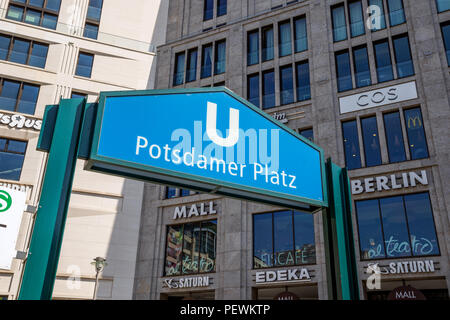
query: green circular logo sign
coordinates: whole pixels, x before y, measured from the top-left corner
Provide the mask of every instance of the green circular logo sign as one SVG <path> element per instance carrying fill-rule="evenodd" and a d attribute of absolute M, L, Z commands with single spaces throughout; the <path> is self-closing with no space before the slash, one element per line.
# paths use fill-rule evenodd
<path fill-rule="evenodd" d="M 7 211 L 11 206 L 12 204 L 12 199 L 10 195 L 10 194 L 3 190 L 0 190 L 0 213 L 3 212 Z"/>

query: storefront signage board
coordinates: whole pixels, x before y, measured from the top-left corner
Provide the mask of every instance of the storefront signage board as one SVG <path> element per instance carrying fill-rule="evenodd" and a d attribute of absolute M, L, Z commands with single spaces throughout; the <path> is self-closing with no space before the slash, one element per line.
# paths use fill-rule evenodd
<path fill-rule="evenodd" d="M 323 150 L 226 88 L 162 90 L 100 93 L 92 147 L 86 168 L 92 170 L 202 191 L 311 211 L 327 206 Z"/>

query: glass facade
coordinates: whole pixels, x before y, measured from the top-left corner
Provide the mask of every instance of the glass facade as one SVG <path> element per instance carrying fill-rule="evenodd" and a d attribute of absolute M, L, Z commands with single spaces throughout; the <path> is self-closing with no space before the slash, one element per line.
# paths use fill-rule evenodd
<path fill-rule="evenodd" d="M 294 98 L 293 75 L 293 69 L 291 65 L 287 65 L 289 66 L 280 67 L 280 100 L 282 105 L 287 104 L 293 103 L 294 102 Z"/>
<path fill-rule="evenodd" d="M 313 215 L 298 211 L 292 211 L 283 211 L 259 214 L 253 215 L 253 254 L 254 258 L 253 265 L 255 269 L 270 267 L 278 267 L 296 265 L 312 264 L 316 263 L 314 225 Z"/>
<path fill-rule="evenodd" d="M 175 55 L 175 71 L 174 75 L 173 84 L 175 86 L 182 84 L 183 84 L 184 79 L 185 61 L 185 54 L 184 52 L 180 52 Z"/>
<path fill-rule="evenodd" d="M 361 126 L 365 156 L 366 166 L 369 167 L 379 165 L 382 163 L 378 131 L 376 117 L 370 117 L 361 119 Z"/>
<path fill-rule="evenodd" d="M 0 179 L 4 179 L 18 181 L 20 180 L 21 173 L 23 165 L 25 154 L 27 146 L 27 142 L 9 139 L 0 137 Z"/>
<path fill-rule="evenodd" d="M 204 21 L 209 20 L 213 18 L 214 10 L 214 0 L 204 0 L 204 10 L 203 19 Z"/>
<path fill-rule="evenodd" d="M 296 83 L 297 97 L 297 101 L 303 101 L 311 99 L 310 77 L 309 68 L 309 63 L 308 61 L 304 61 L 296 64 Z"/>
<path fill-rule="evenodd" d="M 446 23 L 441 26 L 441 28 L 443 39 L 445 49 L 446 53 L 447 61 L 449 68 L 450 66 L 450 23 Z"/>
<path fill-rule="evenodd" d="M 212 74 L 212 44 L 207 44 L 202 47 L 202 55 L 201 74 L 201 78 L 206 78 L 211 76 Z"/>
<path fill-rule="evenodd" d="M 164 275 L 167 276 L 193 274 L 215 272 L 217 240 L 217 220 L 198 222 L 172 226 L 167 227 L 166 251 L 165 264 L 165 270 Z"/>
<path fill-rule="evenodd" d="M 40 88 L 40 86 L 31 84 L 29 83 L 19 82 L 7 79 L 0 79 L 0 110 L 4 110 L 14 112 L 18 112 L 33 115 L 35 111 L 36 106 Z"/>
<path fill-rule="evenodd" d="M 436 0 L 437 10 L 439 13 L 442 12 L 449 10 L 450 10 L 450 0 Z"/>
<path fill-rule="evenodd" d="M 424 131 L 423 122 L 422 116 L 420 108 L 412 108 L 404 111 L 404 115 L 408 138 L 410 152 L 412 160 L 428 158 L 428 151 L 425 133 Z"/>
<path fill-rule="evenodd" d="M 400 116 L 400 112 L 392 112 L 383 115 L 386 139 L 388 149 L 389 161 L 391 163 L 406 161 L 406 156 L 403 137 Z"/>
<path fill-rule="evenodd" d="M 11 0 L 5 18 L 51 29 L 56 29 L 61 0 L 49 0 L 45 1 L 39 0 Z"/>
<path fill-rule="evenodd" d="M 361 256 L 362 260 L 405 257 L 439 255 L 439 249 L 436 234 L 432 210 L 428 193 L 414 194 L 369 200 L 355 201 L 360 244 Z"/>
<path fill-rule="evenodd" d="M 307 50 L 308 50 L 307 28 L 306 25 L 306 17 L 299 17 L 295 19 L 294 20 L 294 26 L 295 30 L 294 35 L 295 36 L 294 41 L 295 52 L 301 52 Z"/>
<path fill-rule="evenodd" d="M 344 122 L 343 121 L 342 125 L 344 144 L 344 149 L 346 162 L 346 166 L 349 170 L 361 168 L 361 162 L 359 141 L 358 134 L 357 124 L 356 120 Z"/>
<path fill-rule="evenodd" d="M 251 65 L 259 63 L 259 32 L 260 31 L 256 30 L 248 33 L 247 42 L 247 65 Z"/>
<path fill-rule="evenodd" d="M 197 51 L 198 53 L 197 48 L 188 51 L 188 57 L 186 73 L 186 82 L 196 81 L 197 63 L 197 55 L 198 57 Z"/>
<path fill-rule="evenodd" d="M 373 6 L 378 7 L 371 10 L 370 11 L 370 15 L 372 19 L 371 21 L 372 31 L 376 31 L 381 30 L 386 28 L 386 19 L 385 15 L 384 8 L 383 0 L 369 0 L 369 6 Z"/>
<path fill-rule="evenodd" d="M 351 36 L 354 37 L 361 35 L 365 33 L 364 20 L 362 10 L 362 5 L 361 1 L 353 1 L 355 2 L 350 2 L 348 6 L 350 21 L 350 28 Z"/>
<path fill-rule="evenodd" d="M 262 30 L 262 47 L 261 58 L 263 62 L 265 61 L 272 60 L 274 57 L 274 38 L 273 27 L 271 26 L 267 26 L 269 27 L 264 27 Z"/>
<path fill-rule="evenodd" d="M 227 14 L 227 0 L 217 0 L 217 16 L 221 16 Z"/>
<path fill-rule="evenodd" d="M 414 68 L 410 50 L 408 35 L 402 36 L 393 38 L 393 43 L 395 54 L 396 65 L 398 78 L 408 77 L 409 76 L 414 75 Z"/>
<path fill-rule="evenodd" d="M 215 75 L 221 74 L 225 72 L 226 68 L 226 43 L 223 39 L 223 41 L 219 41 L 215 43 L 215 66 L 214 71 Z"/>
<path fill-rule="evenodd" d="M 333 37 L 335 42 L 341 41 L 347 39 L 347 30 L 345 12 L 345 8 L 343 4 L 332 8 L 332 13 L 333 33 Z"/>
<path fill-rule="evenodd" d="M 403 4 L 402 0 L 387 0 L 388 8 L 389 12 L 390 26 L 394 26 L 405 23 L 406 21 L 405 12 L 404 14 Z"/>
<path fill-rule="evenodd" d="M 259 79 L 259 74 L 255 74 L 253 75 L 249 75 L 247 79 L 247 100 L 253 104 L 254 105 L 258 107 L 260 106 L 260 100 Z"/>
<path fill-rule="evenodd" d="M 24 39 L 18 38 L 0 34 L 0 59 L 41 68 L 45 68 L 47 58 L 48 48 L 48 44 L 40 43 Z"/>
<path fill-rule="evenodd" d="M 291 37 L 291 28 L 290 21 L 286 21 L 286 22 L 279 23 L 279 56 L 281 57 L 292 54 Z"/>
<path fill-rule="evenodd" d="M 271 108 L 275 106 L 275 84 L 274 71 L 267 71 L 262 73 L 263 86 L 262 105 L 263 109 L 266 109 Z"/>
<path fill-rule="evenodd" d="M 356 87 L 363 87 L 371 85 L 371 79 L 369 63 L 368 59 L 368 55 L 366 46 L 361 47 L 353 49 L 353 56 L 355 73 Z"/>
<path fill-rule="evenodd" d="M 384 82 L 389 81 L 394 79 L 393 71 L 392 67 L 391 58 L 388 41 L 384 40 L 385 41 L 378 42 L 374 44 L 374 47 L 376 62 L 378 82 Z"/>
<path fill-rule="evenodd" d="M 343 51 L 345 52 L 340 52 L 335 54 L 336 60 L 336 67 L 337 75 L 338 91 L 341 92 L 353 89 L 351 70 L 350 63 L 350 57 L 348 51 Z"/>
<path fill-rule="evenodd" d="M 90 78 L 91 77 L 92 69 L 93 65 L 94 55 L 80 52 L 79 55 L 76 69 L 75 74 L 79 76 Z"/>

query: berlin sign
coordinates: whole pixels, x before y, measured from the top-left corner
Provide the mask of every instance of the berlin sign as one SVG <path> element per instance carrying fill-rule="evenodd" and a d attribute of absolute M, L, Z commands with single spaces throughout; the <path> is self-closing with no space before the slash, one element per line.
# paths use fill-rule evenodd
<path fill-rule="evenodd" d="M 103 92 L 100 96 L 91 153 L 86 168 L 94 170 L 208 192 L 286 206 L 311 211 L 327 205 L 323 152 L 320 148 L 225 88 L 205 88 L 122 92 Z"/>

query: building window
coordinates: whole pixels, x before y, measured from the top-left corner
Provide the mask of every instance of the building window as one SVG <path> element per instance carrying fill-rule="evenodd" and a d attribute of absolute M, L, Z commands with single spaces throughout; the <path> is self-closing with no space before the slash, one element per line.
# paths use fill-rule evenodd
<path fill-rule="evenodd" d="M 223 15 L 227 14 L 227 0 L 217 0 L 217 16 L 223 16 Z"/>
<path fill-rule="evenodd" d="M 272 69 L 271 71 L 267 71 L 262 73 L 263 83 L 262 89 L 263 93 L 262 100 L 262 105 L 263 109 L 267 109 L 271 108 L 275 106 L 275 85 L 274 72 Z"/>
<path fill-rule="evenodd" d="M 223 40 L 215 43 L 215 61 L 214 74 L 216 75 L 220 74 L 225 73 L 226 67 L 226 42 L 227 41 Z"/>
<path fill-rule="evenodd" d="M 184 79 L 185 61 L 185 52 L 180 52 L 175 55 L 175 70 L 174 74 L 173 85 L 176 86 L 182 84 L 183 84 Z"/>
<path fill-rule="evenodd" d="M 170 199 L 176 197 L 177 189 L 172 187 L 166 187 L 165 199 Z"/>
<path fill-rule="evenodd" d="M 376 63 L 378 82 L 384 82 L 389 81 L 394 79 L 390 52 L 388 40 L 384 40 L 374 44 L 374 49 L 375 53 Z"/>
<path fill-rule="evenodd" d="M 209 20 L 213 18 L 214 6 L 214 0 L 204 0 L 204 11 L 203 20 L 205 21 Z"/>
<path fill-rule="evenodd" d="M 289 66 L 280 67 L 280 97 L 281 105 L 293 103 L 294 101 L 293 74 L 293 70 L 291 65 L 287 65 Z"/>
<path fill-rule="evenodd" d="M 410 152 L 412 160 L 428 158 L 428 151 L 424 129 L 423 125 L 423 121 L 421 111 L 419 107 L 410 109 L 404 111 L 405 123 L 407 127 L 407 132 Z"/>
<path fill-rule="evenodd" d="M 198 56 L 197 52 L 198 52 L 197 48 L 193 48 L 195 49 L 190 49 L 188 52 L 188 57 L 186 75 L 186 82 L 196 81 L 197 61 L 197 56 Z"/>
<path fill-rule="evenodd" d="M 366 165 L 368 167 L 379 165 L 382 163 L 378 131 L 377 125 L 377 121 L 375 116 L 361 119 L 361 126 L 363 141 L 364 149 L 365 153 Z"/>
<path fill-rule="evenodd" d="M 79 54 L 75 75 L 90 78 L 91 76 L 93 64 L 94 56 L 95 55 L 81 52 Z"/>
<path fill-rule="evenodd" d="M 309 62 L 307 61 L 303 61 L 305 62 L 300 62 L 296 64 L 296 85 L 297 97 L 297 101 L 303 101 L 311 99 L 310 82 L 309 66 Z"/>
<path fill-rule="evenodd" d="M 347 32 L 346 21 L 344 4 L 340 5 L 332 8 L 333 35 L 334 41 L 335 42 L 341 41 L 347 39 Z"/>
<path fill-rule="evenodd" d="M 26 150 L 27 146 L 27 142 L 2 138 L 0 138 L 0 179 L 19 181 L 20 179 L 22 169 Z"/>
<path fill-rule="evenodd" d="M 359 145 L 357 124 L 356 120 L 352 120 L 354 121 L 349 121 L 342 123 L 343 136 L 344 142 L 344 149 L 346 162 L 346 166 L 349 170 L 361 168 L 360 146 Z"/>
<path fill-rule="evenodd" d="M 379 12 L 380 14 L 381 15 L 377 16 L 378 10 L 377 11 L 373 10 L 371 10 L 369 14 L 372 19 L 371 24 L 371 29 L 372 31 L 376 31 L 381 30 L 386 28 L 386 21 L 384 9 L 383 0 L 370 0 L 369 2 L 369 6 L 375 6 L 379 8 Z"/>
<path fill-rule="evenodd" d="M 393 42 L 395 55 L 395 59 L 398 77 L 399 78 L 407 77 L 413 75 L 414 75 L 414 68 L 411 55 L 408 36 L 404 35 L 405 36 L 401 36 L 393 38 Z"/>
<path fill-rule="evenodd" d="M 9 111 L 13 112 L 17 112 L 34 115 L 40 87 L 32 84 L 4 79 L 0 79 L 0 109 Z"/>
<path fill-rule="evenodd" d="M 248 101 L 252 103 L 254 105 L 258 107 L 260 106 L 260 102 L 259 81 L 259 74 L 252 74 L 254 75 L 249 75 L 247 79 L 247 93 Z"/>
<path fill-rule="evenodd" d="M 440 13 L 445 11 L 450 10 L 450 0 L 436 0 L 437 9 L 438 13 Z"/>
<path fill-rule="evenodd" d="M 306 24 L 306 17 L 300 17 L 294 19 L 294 37 L 295 35 L 294 44 L 295 52 L 300 52 L 304 51 L 308 49 L 307 31 Z"/>
<path fill-rule="evenodd" d="M 299 130 L 299 134 L 306 138 L 312 142 L 314 141 L 313 128 L 308 128 L 310 129 L 305 129 Z"/>
<path fill-rule="evenodd" d="M 445 48 L 446 52 L 448 66 L 450 67 L 450 23 L 446 23 L 441 26 L 442 34 Z"/>
<path fill-rule="evenodd" d="M 202 57 L 201 74 L 201 78 L 206 78 L 211 76 L 212 74 L 212 44 L 207 44 L 202 47 Z"/>
<path fill-rule="evenodd" d="M 350 57 L 348 51 L 343 51 L 336 53 L 336 66 L 337 74 L 338 92 L 341 92 L 353 89 L 350 62 Z"/>
<path fill-rule="evenodd" d="M 215 268 L 217 249 L 217 220 L 190 223 L 181 225 L 167 226 L 167 232 L 165 266 L 164 276 L 168 276 L 192 274 L 215 272 Z"/>
<path fill-rule="evenodd" d="M 368 55 L 366 46 L 362 46 L 354 49 L 353 52 L 353 56 L 355 72 L 356 87 L 358 88 L 367 86 L 371 85 L 371 79 L 369 63 L 368 59 Z"/>
<path fill-rule="evenodd" d="M 389 12 L 390 26 L 394 26 L 402 24 L 406 22 L 405 13 L 404 14 L 403 4 L 402 0 L 387 0 L 388 8 Z"/>
<path fill-rule="evenodd" d="M 413 257 L 439 255 L 439 251 L 431 205 L 428 193 L 418 193 L 409 195 L 369 200 L 359 201 L 355 202 L 359 233 L 360 250 L 362 260 L 404 257 Z"/>
<path fill-rule="evenodd" d="M 351 37 L 355 37 L 364 34 L 365 32 L 364 24 L 364 20 L 362 10 L 362 5 L 361 1 L 356 1 L 349 3 L 348 8 L 349 6 L 350 28 Z"/>
<path fill-rule="evenodd" d="M 0 34 L 0 59 L 22 64 L 24 64 L 41 68 L 45 68 L 48 50 L 48 45 L 41 43 L 29 40 L 13 37 Z"/>
<path fill-rule="evenodd" d="M 7 11 L 6 18 L 39 26 L 52 29 L 56 29 L 61 0 L 11 0 Z"/>
<path fill-rule="evenodd" d="M 285 21 L 287 22 L 283 22 L 279 23 L 279 56 L 281 57 L 292 54 L 291 41 L 291 30 L 290 21 Z"/>
<path fill-rule="evenodd" d="M 387 145 L 389 158 L 389 162 L 392 163 L 406 161 L 406 157 L 400 117 L 400 112 L 391 112 L 383 115 L 384 121 L 385 132 Z"/>
<path fill-rule="evenodd" d="M 313 264 L 316 263 L 313 215 L 298 211 L 292 211 L 290 210 L 270 213 L 258 214 L 253 215 L 253 254 L 254 258 L 253 265 L 254 269 L 273 267 Z"/>
<path fill-rule="evenodd" d="M 83 36 L 89 38 L 93 39 L 97 39 L 98 35 L 100 21 L 101 15 L 102 10 L 103 0 L 89 0 L 89 4 L 87 14 L 85 26 Z"/>
<path fill-rule="evenodd" d="M 274 40 L 273 27 L 270 26 L 262 28 L 262 62 L 266 61 L 271 60 L 274 58 Z"/>
<path fill-rule="evenodd" d="M 247 65 L 253 65 L 259 63 L 259 32 L 260 31 L 256 30 L 248 33 L 247 42 L 247 49 L 248 53 L 247 58 Z"/>
<path fill-rule="evenodd" d="M 83 93 L 72 91 L 71 96 L 71 98 L 86 98 L 87 100 L 88 95 Z"/>

